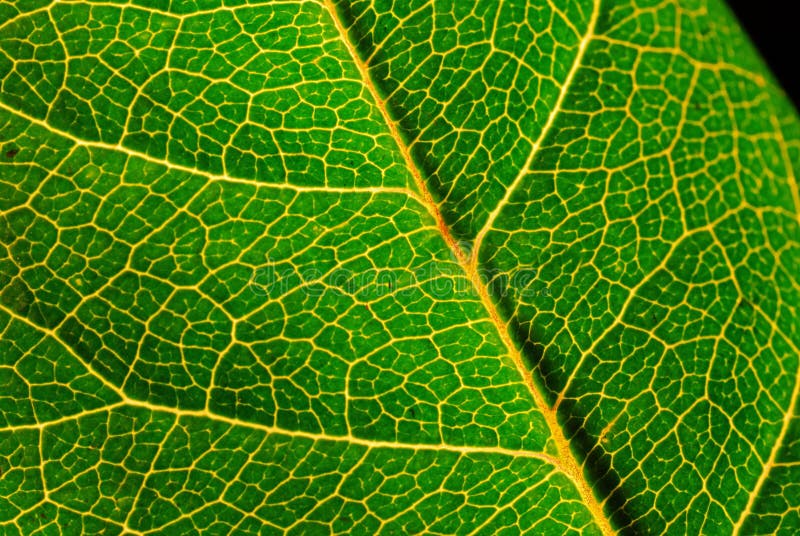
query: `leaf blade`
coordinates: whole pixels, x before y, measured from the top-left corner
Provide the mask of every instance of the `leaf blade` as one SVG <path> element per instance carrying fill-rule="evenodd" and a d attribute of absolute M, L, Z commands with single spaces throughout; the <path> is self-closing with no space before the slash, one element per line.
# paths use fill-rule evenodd
<path fill-rule="evenodd" d="M 797 210 L 780 195 L 795 199 L 796 121 L 752 123 L 781 102 L 754 56 L 737 57 L 742 42 L 718 46 L 737 26 L 723 17 L 710 34 L 706 28 L 719 5 L 632 7 L 626 4 L 546 6 L 547 20 L 527 4 L 515 16 L 544 26 L 534 39 L 522 32 L 501 43 L 549 50 L 538 58 L 564 86 L 538 100 L 518 141 L 500 135 L 494 152 L 458 154 L 473 132 L 437 146 L 430 110 L 403 89 L 404 77 L 383 67 L 380 54 L 350 47 L 345 29 L 326 18 L 332 4 L 274 2 L 225 8 L 177 3 L 166 10 L 145 5 L 69 3 L 31 5 L 0 27 L 0 48 L 18 61 L 1 61 L 4 176 L 2 277 L 4 308 L 55 348 L 59 339 L 84 362 L 59 375 L 69 398 L 88 388 L 118 393 L 55 412 L 45 408 L 5 431 L 13 475 L 42 473 L 26 484 L 33 494 L 15 494 L 14 528 L 30 533 L 42 514 L 64 528 L 78 522 L 85 530 L 209 530 L 458 531 L 612 531 L 593 494 L 600 496 L 614 526 L 636 531 L 793 528 L 774 490 L 791 471 L 797 382 L 788 390 L 797 355 L 794 279 L 781 267 L 797 265 Z M 243 441 L 251 458 L 267 440 L 307 434 L 295 447 L 314 459 L 340 455 L 329 438 L 405 467 L 385 482 L 367 463 L 358 524 L 322 496 L 347 488 L 343 474 L 311 473 L 265 494 L 255 518 L 221 498 L 218 443 Z M 431 37 L 413 26 L 436 20 L 435 44 L 445 66 L 431 93 L 456 95 L 438 118 L 469 123 L 470 84 L 495 67 L 487 59 L 462 88 L 441 85 L 464 43 L 511 36 L 483 23 L 512 20 L 480 3 L 463 13 L 442 3 L 435 18 L 403 5 L 385 40 Z M 694 389 L 691 379 L 669 371 L 693 361 L 684 355 L 655 359 L 663 340 L 712 355 L 705 378 L 714 385 L 709 401 L 669 437 L 670 415 L 656 415 L 625 376 L 638 362 Z M 569 267 L 584 281 L 593 268 L 581 248 L 593 244 L 598 182 L 623 189 L 632 181 L 647 197 L 663 191 L 664 175 L 691 186 L 656 200 L 637 226 L 673 225 L 632 254 L 626 220 L 643 201 L 636 189 L 612 203 L 600 196 L 600 206 L 616 217 L 603 234 L 602 286 L 559 289 Z M 158 432 L 152 467 L 130 470 L 111 447 L 120 439 L 95 431 L 120 419 L 116 411 L 160 415 L 173 429 Z M 779 382 L 745 404 L 723 399 L 731 379 L 720 365 L 754 339 L 774 353 L 746 356 L 768 370 L 770 359 L 783 367 Z M 768 201 L 733 218 L 714 197 L 683 206 L 688 191 L 736 199 L 731 188 L 707 186 L 724 174 L 734 148 L 741 169 L 764 169 L 780 186 L 772 191 L 752 173 L 738 172 L 749 204 L 756 191 Z M 491 472 L 492 484 L 526 492 L 489 507 L 486 492 L 464 484 L 487 461 L 520 470 Z M 696 453 L 691 433 L 728 444 L 710 451 L 735 471 L 734 478 Z M 667 476 L 659 456 L 673 469 L 676 446 L 712 484 L 710 491 L 682 466 Z M 415 462 L 439 467 L 412 474 L 447 491 L 420 494 L 422 483 L 399 485 Z M 777 273 L 743 229 L 771 231 L 760 239 L 779 260 Z M 482 145 L 512 123 L 496 108 Z M 619 426 L 659 438 L 650 454 L 641 433 L 622 446 Z M 747 284 L 765 289 L 764 300 L 733 302 Z M 646 266 L 629 271 L 609 257 L 615 248 Z M 141 482 L 135 497 L 107 487 L 120 478 Z M 724 438 L 718 429 L 723 422 L 757 433 Z M 521 102 L 492 92 L 472 105 Z M 386 509 L 386 488 L 408 502 Z M 293 472 L 310 463 L 299 457 L 278 467 Z M 643 165 L 626 168 L 634 147 L 643 152 Z M 675 221 L 698 229 L 677 241 Z M 687 292 L 686 308 L 660 290 Z M 516 85 L 500 67 L 491 83 Z M 237 451 L 238 481 L 251 471 Z M 476 194 L 463 186 L 486 172 Z M 699 322 L 722 314 L 733 307 L 726 323 Z M 356 17 L 351 35 L 371 35 Z M 61 435 L 75 439 L 74 449 L 56 446 Z M 164 516 L 153 522 L 143 513 L 151 506 Z M 632 26 L 655 27 L 650 41 Z M 548 49 L 554 35 L 572 46 Z M 402 58 L 416 76 L 427 68 Z M 3 331 L 4 343 L 18 340 L 18 331 Z M 93 371 L 103 388 L 80 379 Z M 703 150 L 712 181 L 701 176 Z M 421 134 L 408 127 L 411 116 L 425 129 Z M 680 397 L 665 404 L 679 410 L 687 402 Z M 399 287 L 385 293 L 383 274 Z M 122 510 L 110 510 L 109 497 L 119 498 Z M 671 328 L 692 317 L 682 335 Z M 64 461 L 43 455 L 52 445 Z M 551 342 L 544 354 L 531 341 Z M 652 206 L 677 208 L 654 216 Z M 3 417 L 20 410 L 2 403 Z M 721 133 L 704 145 L 705 130 Z M 521 357 L 533 359 L 535 379 Z M 103 443 L 99 458 L 88 443 Z M 704 432 L 704 416 L 718 425 Z M 675 21 L 694 32 L 675 32 Z M 580 451 L 574 463 L 568 441 Z M 677 496 L 678 509 L 663 502 Z"/>

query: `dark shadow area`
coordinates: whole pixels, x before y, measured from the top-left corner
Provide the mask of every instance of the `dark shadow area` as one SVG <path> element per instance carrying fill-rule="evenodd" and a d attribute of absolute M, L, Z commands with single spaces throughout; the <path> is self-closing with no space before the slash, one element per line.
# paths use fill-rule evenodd
<path fill-rule="evenodd" d="M 800 109 L 800 74 L 797 57 L 800 46 L 800 35 L 797 29 L 798 17 L 792 14 L 794 6 L 790 3 L 762 2 L 751 0 L 726 0 L 728 4 L 748 34 L 780 84 L 793 102 L 796 109 Z"/>
<path fill-rule="evenodd" d="M 601 445 L 600 439 L 589 433 L 584 425 L 585 419 L 581 411 L 577 410 L 575 400 L 566 397 L 557 408 L 557 418 L 565 436 L 569 441 L 572 452 L 581 466 L 588 481 L 592 484 L 596 497 L 603 505 L 604 510 L 614 527 L 620 530 L 620 534 L 634 533 L 634 517 L 625 509 L 628 504 L 623 483 L 612 467 L 612 457 Z M 554 380 L 556 376 L 549 373 L 562 367 L 558 363 L 562 357 L 552 350 L 546 355 L 544 344 L 534 342 L 530 332 L 535 332 L 530 323 L 521 323 L 513 313 L 513 304 L 500 295 L 493 293 L 498 310 L 503 317 L 509 319 L 509 330 L 521 349 L 522 358 L 533 372 L 532 379 L 544 397 L 547 404 L 553 405 L 561 388 Z"/>
<path fill-rule="evenodd" d="M 624 484 L 612 468 L 612 457 L 601 445 L 599 439 L 586 432 L 584 424 L 585 419 L 575 409 L 575 401 L 571 399 L 564 399 L 558 409 L 558 419 L 569 442 L 574 456 L 582 466 L 586 478 L 592 483 L 595 495 L 603 504 L 603 508 L 613 527 L 621 534 L 637 534 L 637 529 L 635 521 L 637 515 L 628 511 L 629 503 Z"/>

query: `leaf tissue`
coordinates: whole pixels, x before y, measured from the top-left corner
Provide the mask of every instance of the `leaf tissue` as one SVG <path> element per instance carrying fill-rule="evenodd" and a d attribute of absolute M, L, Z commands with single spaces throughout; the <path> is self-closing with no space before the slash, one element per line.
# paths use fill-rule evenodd
<path fill-rule="evenodd" d="M 800 530 L 800 193 L 800 121 L 722 0 L 0 0 L 0 534 L 310 534 L 797 534 Z"/>

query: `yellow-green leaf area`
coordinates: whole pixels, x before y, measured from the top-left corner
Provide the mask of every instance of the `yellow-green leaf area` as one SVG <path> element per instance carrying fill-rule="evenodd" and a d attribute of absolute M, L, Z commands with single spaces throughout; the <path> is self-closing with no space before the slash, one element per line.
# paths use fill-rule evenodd
<path fill-rule="evenodd" d="M 800 160 L 800 122 L 732 17 L 718 0 L 513 0 L 501 2 L 318 0 L 35 1 L 0 2 L 0 533 L 11 534 L 795 534 L 800 528 L 799 390 L 800 196 L 795 176 Z"/>

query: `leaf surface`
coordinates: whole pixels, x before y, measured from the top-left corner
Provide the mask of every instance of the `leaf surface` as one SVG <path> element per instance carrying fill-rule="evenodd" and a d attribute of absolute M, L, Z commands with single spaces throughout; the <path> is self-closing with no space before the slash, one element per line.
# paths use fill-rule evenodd
<path fill-rule="evenodd" d="M 723 5 L 716 2 L 587 1 L 509 2 L 224 1 L 30 1 L 0 4 L 0 303 L 0 525 L 4 533 L 193 534 L 305 534 L 794 533 L 800 530 L 800 422 L 798 410 L 800 260 L 796 171 L 800 155 L 800 122 Z"/>

